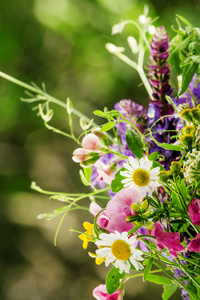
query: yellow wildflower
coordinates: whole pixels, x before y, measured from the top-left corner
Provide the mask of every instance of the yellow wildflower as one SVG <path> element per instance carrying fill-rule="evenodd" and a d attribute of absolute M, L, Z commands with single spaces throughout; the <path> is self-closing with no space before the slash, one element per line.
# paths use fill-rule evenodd
<path fill-rule="evenodd" d="M 93 229 L 94 225 L 88 222 L 85 222 L 84 221 L 83 226 L 86 230 L 82 235 L 81 233 L 78 237 L 83 241 L 83 248 L 86 249 L 88 245 L 88 242 L 92 240 L 93 238 Z"/>
<path fill-rule="evenodd" d="M 95 258 L 95 263 L 98 265 L 100 265 L 104 262 L 105 258 L 103 257 L 104 258 L 99 258 L 98 259 L 97 254 L 89 252 L 88 251 L 89 256 Z"/>

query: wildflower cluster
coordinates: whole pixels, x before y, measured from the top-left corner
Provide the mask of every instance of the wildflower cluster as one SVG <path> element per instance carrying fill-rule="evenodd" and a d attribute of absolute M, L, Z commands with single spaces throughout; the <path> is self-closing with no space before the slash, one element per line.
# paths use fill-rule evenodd
<path fill-rule="evenodd" d="M 106 107 L 103 111 L 97 110 L 93 113 L 107 121 L 99 126 L 85 117 L 76 110 L 68 98 L 67 105 L 59 104 L 67 109 L 69 120 L 70 133 L 63 133 L 48 124 L 52 116 L 49 106 L 50 102 L 61 103 L 36 86 L 30 90 L 38 95 L 25 101 L 35 101 L 46 100 L 46 105 L 38 105 L 39 113 L 47 128 L 72 138 L 79 146 L 74 150 L 72 159 L 81 166 L 80 175 L 82 183 L 89 188 L 89 192 L 81 194 L 53 193 L 52 198 L 65 202 L 66 206 L 38 217 L 50 219 L 74 209 L 88 209 L 91 222 L 86 221 L 82 224 L 86 230 L 70 229 L 78 233 L 85 250 L 92 242 L 95 246 L 95 253 L 88 252 L 98 265 L 104 263 L 106 267 L 112 265 L 105 282 L 94 289 L 93 296 L 98 300 L 122 300 L 125 294 L 125 283 L 134 276 L 129 274 L 133 271 L 140 271 L 139 275 L 144 279 L 164 286 L 162 298 L 166 300 L 180 287 L 183 299 L 199 299 L 200 295 L 200 89 L 199 72 L 200 50 L 200 31 L 181 16 L 177 16 L 178 27 L 175 31 L 175 36 L 172 40 L 163 26 L 155 28 L 153 24 L 154 20 L 147 16 L 148 11 L 145 6 L 144 14 L 139 17 L 138 21 L 125 21 L 113 27 L 113 34 L 121 33 L 128 22 L 139 28 L 139 45 L 134 37 L 128 37 L 128 44 L 137 60 L 132 60 L 123 53 L 124 48 L 110 44 L 106 46 L 108 50 L 137 71 L 147 91 L 149 103 L 147 108 L 128 99 L 121 99 L 110 112 Z M 82 141 L 74 136 L 72 117 L 73 113 L 81 118 L 80 124 L 84 130 Z M 149 76 L 144 73 L 144 56 L 147 49 Z M 174 67 L 178 82 L 171 84 L 170 69 Z M 80 206 L 80 201 L 86 198 L 90 200 L 88 207 Z M 47 193 L 33 183 L 32 188 L 40 192 Z M 164 276 L 159 275 L 160 271 L 164 272 Z"/>

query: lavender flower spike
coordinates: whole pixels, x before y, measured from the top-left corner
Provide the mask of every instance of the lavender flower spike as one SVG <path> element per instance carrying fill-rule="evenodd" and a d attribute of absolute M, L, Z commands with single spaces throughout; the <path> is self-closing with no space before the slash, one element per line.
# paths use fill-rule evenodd
<path fill-rule="evenodd" d="M 170 74 L 169 65 L 167 61 L 169 54 L 169 37 L 166 31 L 164 26 L 160 27 L 156 28 L 156 32 L 152 39 L 150 50 L 150 57 L 152 64 L 150 66 L 149 75 L 150 83 L 152 87 L 153 91 L 152 97 L 154 98 L 151 100 L 161 106 L 168 104 L 165 96 L 171 94 L 171 87 L 169 83 Z"/>

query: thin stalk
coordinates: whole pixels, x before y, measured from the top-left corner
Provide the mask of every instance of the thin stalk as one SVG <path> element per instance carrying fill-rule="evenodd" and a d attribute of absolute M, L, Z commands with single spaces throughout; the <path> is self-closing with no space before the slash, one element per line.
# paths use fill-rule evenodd
<path fill-rule="evenodd" d="M 186 290 L 192 298 L 191 300 L 197 300 L 196 295 L 194 295 L 192 291 L 187 288 L 187 285 L 185 285 L 180 281 L 176 278 L 174 277 L 165 270 L 164 268 L 154 261 L 154 264 L 159 268 L 167 275 L 171 278 L 169 279 L 173 279 L 172 280 L 177 282 L 179 286 Z"/>
<path fill-rule="evenodd" d="M 132 278 L 140 277 L 144 275 L 144 272 L 141 273 L 128 276 L 125 277 L 123 283 L 124 283 L 128 280 Z M 151 274 L 156 273 L 163 272 L 163 270 L 159 269 L 157 270 L 153 270 L 148 273 Z M 167 271 L 173 269 L 169 267 L 169 268 L 164 269 Z"/>
<path fill-rule="evenodd" d="M 44 96 L 41 98 L 35 98 L 37 102 L 42 100 L 44 101 L 48 100 L 53 103 L 57 105 L 66 109 L 66 103 L 65 103 L 58 99 L 50 95 L 36 86 L 33 86 L 17 79 L 0 71 L 0 77 L 1 77 L 15 84 L 35 93 Z M 85 121 L 90 122 L 90 119 L 86 116 L 74 108 L 73 109 L 73 113 L 77 116 L 84 119 Z M 99 127 L 98 126 L 97 124 L 93 122 L 93 126 Z"/>
<path fill-rule="evenodd" d="M 144 72 L 143 68 L 136 63 L 130 59 L 125 55 L 120 52 L 116 52 L 118 53 L 114 53 L 114 54 L 127 64 L 133 68 L 137 71 L 145 87 L 150 98 L 152 98 L 152 90 L 150 85 L 148 81 Z"/>

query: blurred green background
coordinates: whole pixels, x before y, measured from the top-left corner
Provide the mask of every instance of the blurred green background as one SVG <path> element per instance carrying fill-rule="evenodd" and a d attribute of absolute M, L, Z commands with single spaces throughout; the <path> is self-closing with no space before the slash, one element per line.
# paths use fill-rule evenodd
<path fill-rule="evenodd" d="M 53 244 L 54 235 L 59 222 L 59 218 L 50 221 L 38 220 L 37 215 L 43 212 L 50 212 L 62 204 L 30 190 L 30 184 L 32 180 L 45 189 L 63 192 L 81 192 L 87 190 L 81 186 L 78 174 L 79 166 L 71 161 L 71 154 L 77 146 L 74 142 L 45 129 L 42 121 L 32 110 L 33 106 L 20 101 L 20 97 L 24 96 L 24 89 L 0 78 L 0 229 L 1 233 L 0 254 L 0 300 L 92 300 L 92 289 L 103 282 L 108 270 L 103 265 L 97 267 L 94 262 L 88 255 L 76 233 L 70 234 L 70 227 L 82 230 L 83 220 L 92 221 L 92 217 L 87 213 L 71 212 L 66 217 L 59 234 L 57 248 Z M 110 110 L 116 102 L 124 98 L 147 104 L 148 98 L 135 71 L 106 51 L 105 44 L 111 42 L 120 46 L 125 44 L 127 35 L 138 36 L 135 28 L 129 25 L 123 35 L 111 36 L 111 29 L 113 25 L 127 19 L 137 19 L 143 12 L 144 3 L 149 5 L 151 17 L 161 16 L 155 26 L 164 25 L 172 37 L 174 35 L 170 25 L 175 24 L 175 13 L 182 15 L 195 25 L 199 27 L 200 0 L 181 1 L 157 0 L 148 1 L 136 0 L 0 0 L 0 70 L 28 83 L 32 81 L 39 85 L 45 81 L 48 93 L 63 101 L 70 97 L 75 107 L 91 118 L 94 109 L 101 109 L 106 105 Z M 149 283 L 144 283 L 140 278 L 127 284 L 126 300 L 148 300 L 150 294 L 153 299 L 161 299 L 162 288 Z M 67 131 L 67 121 L 65 111 L 56 107 L 54 125 Z M 180 299 L 179 292 L 170 299 Z M 81 131 L 78 124 L 75 128 L 78 135 Z"/>

